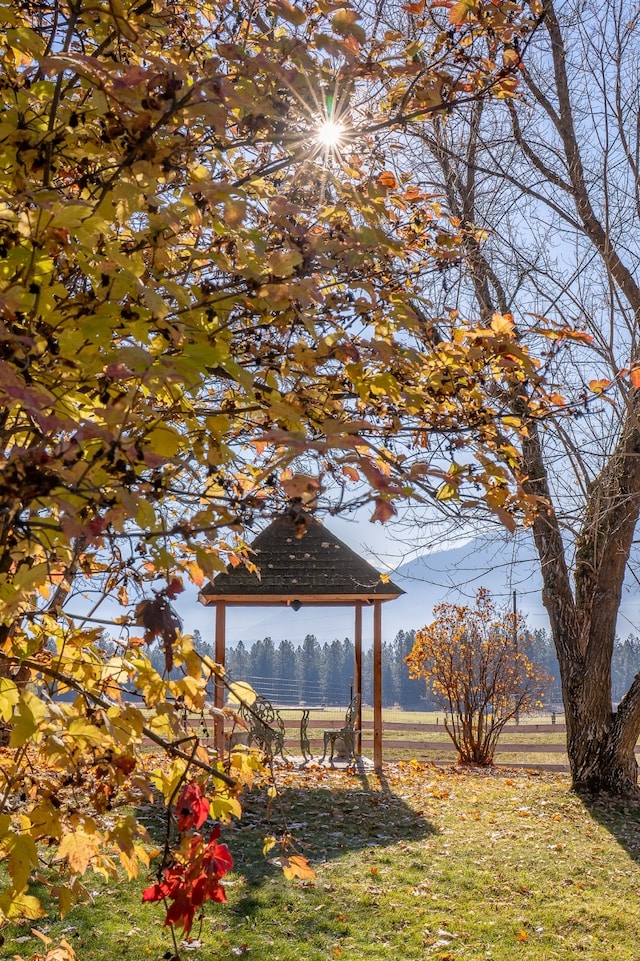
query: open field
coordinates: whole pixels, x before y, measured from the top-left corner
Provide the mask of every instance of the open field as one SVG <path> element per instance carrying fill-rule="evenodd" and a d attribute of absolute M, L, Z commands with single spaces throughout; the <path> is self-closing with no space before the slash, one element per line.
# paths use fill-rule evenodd
<path fill-rule="evenodd" d="M 565 776 L 543 773 L 444 770 L 415 763 L 386 765 L 383 777 L 314 769 L 304 772 L 286 768 L 278 772 L 279 795 L 268 819 L 264 787 L 247 796 L 243 821 L 222 831 L 237 863 L 227 888 L 228 906 L 208 906 L 202 926 L 195 926 L 182 957 L 214 961 L 242 956 L 273 961 L 426 961 L 579 961 L 637 961 L 640 923 L 640 811 L 622 806 L 587 805 L 570 791 Z M 101 961 L 171 958 L 173 952 L 170 937 L 161 927 L 162 907 L 140 904 L 140 892 L 147 879 L 115 886 L 90 876 L 86 879 L 92 902 L 72 910 L 62 922 L 51 916 L 36 924 L 51 937 L 65 932 L 80 960 Z M 311 881 L 287 881 L 262 853 L 263 836 L 280 833 L 285 825 L 313 864 L 318 876 Z M 28 956 L 42 946 L 31 934 L 32 923 L 7 929 L 0 957 Z M 153 808 L 143 812 L 151 829 L 159 828 Z"/>

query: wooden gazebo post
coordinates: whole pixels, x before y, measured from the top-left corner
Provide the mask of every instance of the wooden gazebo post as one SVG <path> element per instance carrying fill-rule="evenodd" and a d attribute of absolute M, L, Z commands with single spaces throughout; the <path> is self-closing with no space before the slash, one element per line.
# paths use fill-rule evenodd
<path fill-rule="evenodd" d="M 224 669 L 226 657 L 226 602 L 221 599 L 216 601 L 215 608 L 215 661 Z M 222 715 L 216 712 L 214 719 L 215 745 L 218 756 L 222 757 L 224 750 L 224 723 Z M 216 676 L 214 683 L 214 707 L 219 711 L 223 709 L 225 689 L 222 678 Z"/>
<path fill-rule="evenodd" d="M 374 717 L 373 721 L 374 727 L 374 770 L 379 771 L 382 767 L 382 604 L 380 600 L 374 600 L 373 661 L 373 683 Z"/>
<path fill-rule="evenodd" d="M 355 610 L 355 634 L 354 693 L 362 695 L 362 614 L 364 605 L 373 605 L 374 697 L 374 767 L 379 770 L 382 764 L 382 603 L 396 598 L 405 593 L 391 582 L 382 578 L 381 574 L 302 508 L 294 507 L 289 512 L 278 517 L 256 537 L 251 546 L 260 576 L 250 573 L 244 566 L 231 567 L 215 577 L 199 596 L 200 602 L 216 607 L 215 659 L 223 667 L 225 663 L 226 631 L 225 619 L 227 606 L 289 606 L 296 610 L 301 606 L 353 606 Z M 224 749 L 224 727 L 222 714 L 215 713 L 215 744 L 220 756 Z M 216 677 L 214 684 L 214 705 L 218 710 L 224 706 L 224 682 Z M 361 705 L 356 727 L 362 731 L 362 709 Z M 356 753 L 361 753 L 362 737 L 359 733 Z"/>
<path fill-rule="evenodd" d="M 356 736 L 356 753 L 361 755 L 362 747 L 362 615 L 363 601 L 355 601 L 354 649 L 354 694 L 360 695 L 360 699 L 356 724 L 356 728 L 358 732 Z"/>

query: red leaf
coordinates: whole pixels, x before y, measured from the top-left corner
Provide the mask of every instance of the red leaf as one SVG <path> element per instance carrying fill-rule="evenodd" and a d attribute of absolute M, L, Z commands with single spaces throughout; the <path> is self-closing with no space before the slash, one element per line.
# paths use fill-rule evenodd
<path fill-rule="evenodd" d="M 179 578 L 173 578 L 163 592 L 165 596 L 174 601 L 177 596 L 184 591 L 184 586 Z"/>
<path fill-rule="evenodd" d="M 396 511 L 394 506 L 388 501 L 380 498 L 376 498 L 375 503 L 376 507 L 373 515 L 371 519 L 372 522 L 378 521 L 384 523 L 395 515 Z"/>
<path fill-rule="evenodd" d="M 178 799 L 176 807 L 178 829 L 182 832 L 192 828 L 199 829 L 209 817 L 209 800 L 204 796 L 200 787 L 197 783 L 193 782 L 185 786 Z"/>
<path fill-rule="evenodd" d="M 136 624 L 144 626 L 145 630 L 144 638 L 147 643 L 151 643 L 156 637 L 161 637 L 165 654 L 165 661 L 167 672 L 173 668 L 173 652 L 172 648 L 181 627 L 181 621 L 173 610 L 166 596 L 162 592 L 153 599 L 147 599 L 138 603 L 135 609 Z"/>
<path fill-rule="evenodd" d="M 233 868 L 233 859 L 226 845 L 217 843 L 215 839 L 212 839 L 207 846 L 205 853 L 205 865 L 214 867 L 218 876 L 222 877 Z"/>
<path fill-rule="evenodd" d="M 196 911 L 208 900 L 220 903 L 226 902 L 226 893 L 219 879 L 233 867 L 233 860 L 226 846 L 217 842 L 221 830 L 217 825 L 211 833 L 208 843 L 204 846 L 201 834 L 196 834 L 192 837 L 187 858 L 182 856 L 181 862 L 165 870 L 162 881 L 145 889 L 143 893 L 143 901 L 150 902 L 166 899 L 172 902 L 167 912 L 165 925 L 180 925 L 186 936 L 191 929 Z M 199 809 L 203 798 L 198 785 L 192 783 L 182 792 L 178 806 L 187 793 L 191 801 L 188 806 Z"/>

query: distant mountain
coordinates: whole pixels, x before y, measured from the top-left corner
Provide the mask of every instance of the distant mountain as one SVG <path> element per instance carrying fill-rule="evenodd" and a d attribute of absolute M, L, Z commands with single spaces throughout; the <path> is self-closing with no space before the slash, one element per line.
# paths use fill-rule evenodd
<path fill-rule="evenodd" d="M 541 579 L 532 551 L 520 547 L 517 555 L 502 544 L 491 544 L 483 539 L 476 539 L 460 547 L 425 554 L 401 566 L 392 576 L 393 581 L 406 592 L 404 596 L 386 605 L 384 610 L 385 634 L 394 629 L 418 628 L 432 621 L 434 605 L 444 602 L 473 605 L 479 587 L 487 587 L 497 606 L 504 606 L 512 610 L 514 589 L 518 611 L 526 616 L 529 628 L 548 627 L 548 621 L 541 599 Z"/>
<path fill-rule="evenodd" d="M 431 552 L 403 565 L 391 574 L 391 579 L 406 592 L 401 598 L 383 604 L 383 635 L 385 640 L 391 641 L 399 630 L 417 629 L 433 620 L 433 606 L 444 601 L 472 604 L 479 587 L 488 587 L 498 604 L 512 605 L 512 590 L 516 590 L 518 609 L 527 615 L 530 628 L 549 626 L 540 599 L 540 579 L 533 561 L 513 560 L 511 551 L 477 540 L 460 547 Z M 253 607 L 229 607 L 226 614 L 228 643 L 233 646 L 241 639 L 246 645 L 270 635 L 276 641 L 287 639 L 296 644 L 302 642 L 306 634 L 314 634 L 321 643 L 353 636 L 354 616 L 350 607 L 307 607 L 303 606 L 297 613 L 290 609 Z M 199 629 L 204 639 L 213 639 L 215 613 L 199 604 L 190 590 L 179 598 L 177 606 L 184 621 L 185 630 Z M 365 610 L 363 625 L 364 639 L 370 639 L 372 628 L 370 611 Z"/>

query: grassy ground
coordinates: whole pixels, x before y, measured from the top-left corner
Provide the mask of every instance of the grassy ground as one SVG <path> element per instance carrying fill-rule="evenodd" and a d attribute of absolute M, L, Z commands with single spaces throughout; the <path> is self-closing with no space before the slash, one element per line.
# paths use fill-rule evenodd
<path fill-rule="evenodd" d="M 566 777 L 548 774 L 442 770 L 410 763 L 386 766 L 384 778 L 317 770 L 279 772 L 279 798 L 268 820 L 265 794 L 259 790 L 246 798 L 244 821 L 223 833 L 238 865 L 227 887 L 229 905 L 208 907 L 203 925 L 195 928 L 182 956 L 211 961 L 245 956 L 272 961 L 397 961 L 520 961 L 524 959 L 551 961 L 637 961 L 640 920 L 640 810 L 599 804 L 588 806 L 569 791 Z M 160 959 L 172 956 L 171 940 L 161 925 L 162 907 L 140 904 L 141 883 L 114 886 L 89 877 L 90 903 L 73 910 L 64 920 L 42 919 L 36 926 L 53 937 L 63 932 L 83 961 Z M 281 830 L 284 820 L 318 873 L 315 881 L 288 881 L 262 854 L 262 837 Z M 28 956 L 41 946 L 30 932 L 32 924 L 7 929 L 0 957 Z M 154 811 L 144 812 L 153 828 Z"/>

